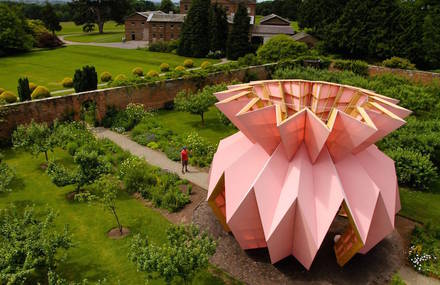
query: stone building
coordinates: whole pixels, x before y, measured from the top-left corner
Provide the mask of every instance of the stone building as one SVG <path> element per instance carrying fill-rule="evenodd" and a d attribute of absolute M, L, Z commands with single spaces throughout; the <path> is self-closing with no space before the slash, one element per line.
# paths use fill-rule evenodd
<path fill-rule="evenodd" d="M 181 28 L 184 21 L 185 15 L 181 14 L 165 13 L 161 11 L 149 11 L 145 12 L 136 12 L 125 19 L 125 36 L 126 40 L 145 41 L 152 43 L 158 41 L 166 41 L 175 40 L 179 38 Z"/>
<path fill-rule="evenodd" d="M 239 2 L 243 2 L 245 3 L 247 7 L 248 13 L 250 16 L 255 16 L 256 12 L 256 0 L 211 0 L 212 4 L 216 3 L 223 7 L 226 11 L 227 15 L 235 14 L 237 10 Z M 183 14 L 189 13 L 188 12 L 191 4 L 191 0 L 181 0 L 180 3 L 180 13 Z"/>

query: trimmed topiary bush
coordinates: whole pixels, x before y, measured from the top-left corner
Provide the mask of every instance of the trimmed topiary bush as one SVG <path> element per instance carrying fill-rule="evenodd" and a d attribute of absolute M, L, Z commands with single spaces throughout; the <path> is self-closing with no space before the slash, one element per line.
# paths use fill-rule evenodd
<path fill-rule="evenodd" d="M 49 91 L 46 87 L 42 86 L 39 86 L 32 92 L 31 97 L 33 99 L 40 99 L 47 98 L 51 96 Z"/>
<path fill-rule="evenodd" d="M 341 70 L 351 71 L 356 74 L 363 76 L 368 76 L 368 63 L 365 62 L 360 60 L 353 60 L 355 61 L 349 60 L 335 60 L 333 66 L 335 68 Z"/>
<path fill-rule="evenodd" d="M 73 82 L 72 78 L 68 77 L 67 77 L 63 79 L 62 82 L 62 86 L 66 88 L 70 88 L 73 87 Z"/>
<path fill-rule="evenodd" d="M 137 67 L 132 70 L 132 74 L 139 77 L 143 76 L 144 73 L 143 72 L 142 68 L 138 67 Z"/>
<path fill-rule="evenodd" d="M 112 80 L 112 76 L 111 73 L 107 72 L 102 72 L 100 76 L 101 82 L 108 82 Z"/>
<path fill-rule="evenodd" d="M 31 92 L 29 86 L 29 82 L 27 77 L 23 77 L 25 78 L 19 78 L 18 83 L 17 89 L 18 93 L 18 97 L 19 97 L 21 102 L 31 100 Z"/>
<path fill-rule="evenodd" d="M 115 77 L 115 81 L 120 81 L 127 80 L 127 78 L 124 74 L 120 74 Z"/>
<path fill-rule="evenodd" d="M 414 64 L 409 61 L 408 59 L 397 57 L 392 57 L 389 59 L 387 59 L 382 62 L 382 65 L 386 67 L 393 68 L 407 69 L 412 70 L 416 69 Z"/>
<path fill-rule="evenodd" d="M 157 77 L 159 76 L 158 72 L 154 71 L 155 70 L 151 70 L 147 73 L 147 77 L 151 77 L 149 78 L 153 77 Z"/>
<path fill-rule="evenodd" d="M 185 67 L 181 66 L 177 66 L 175 69 L 175 71 L 185 71 Z"/>
<path fill-rule="evenodd" d="M 170 70 L 170 67 L 168 63 L 163 63 L 160 65 L 160 69 L 162 72 L 166 72 Z"/>
<path fill-rule="evenodd" d="M 18 99 L 18 98 L 13 92 L 9 91 L 5 91 L 0 94 L 0 101 L 1 99 L 3 100 L 7 103 L 13 103 L 17 101 Z"/>
<path fill-rule="evenodd" d="M 205 69 L 211 66 L 211 63 L 209 61 L 206 61 L 202 62 L 202 63 L 200 67 L 203 69 Z"/>
<path fill-rule="evenodd" d="M 189 59 L 185 59 L 183 64 L 185 68 L 190 68 L 194 67 L 194 63 L 193 60 Z"/>
<path fill-rule="evenodd" d="M 37 85 L 35 83 L 31 82 L 29 84 L 29 88 L 31 92 L 32 93 L 37 87 Z"/>
<path fill-rule="evenodd" d="M 298 42 L 286 35 L 277 35 L 268 40 L 268 41 L 257 50 L 257 55 L 259 60 L 263 62 L 276 62 L 280 60 L 293 59 L 297 57 L 306 53 L 308 49 L 306 43 Z"/>

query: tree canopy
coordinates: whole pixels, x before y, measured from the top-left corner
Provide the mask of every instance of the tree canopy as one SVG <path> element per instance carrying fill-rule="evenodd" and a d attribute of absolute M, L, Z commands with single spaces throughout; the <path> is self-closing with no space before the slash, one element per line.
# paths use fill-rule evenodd
<path fill-rule="evenodd" d="M 44 16 L 42 20 L 45 26 L 48 30 L 52 31 L 53 36 L 55 39 L 55 31 L 61 31 L 62 28 L 57 14 L 52 5 L 48 2 L 47 1 L 42 11 L 42 12 Z"/>
<path fill-rule="evenodd" d="M 160 5 L 159 10 L 166 13 L 173 12 L 175 11 L 175 7 L 174 3 L 170 0 L 161 0 L 161 1 Z"/>
<path fill-rule="evenodd" d="M 9 6 L 5 4 L 0 4 L 0 56 L 3 55 L 19 52 L 26 51 L 31 49 L 33 45 L 33 37 L 27 31 L 28 27 L 26 23 L 25 19 L 23 15 L 19 10 Z"/>
<path fill-rule="evenodd" d="M 227 47 L 227 58 L 235 60 L 242 56 L 246 55 L 250 50 L 250 43 L 249 39 L 250 27 L 250 17 L 248 16 L 247 9 L 244 4 L 240 2 L 236 13 L 233 21 L 232 29 L 228 38 Z"/>
<path fill-rule="evenodd" d="M 226 50 L 226 46 L 228 35 L 228 25 L 226 13 L 225 9 L 221 6 L 216 3 L 212 6 L 212 10 L 210 22 L 211 37 L 210 42 L 210 50 L 214 52 L 217 51 L 222 51 L 224 54 Z"/>

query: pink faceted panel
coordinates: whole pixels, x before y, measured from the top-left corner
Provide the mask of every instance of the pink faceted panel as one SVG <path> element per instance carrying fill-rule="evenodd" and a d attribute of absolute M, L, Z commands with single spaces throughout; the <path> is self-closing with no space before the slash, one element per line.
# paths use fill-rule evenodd
<path fill-rule="evenodd" d="M 337 262 L 342 266 L 356 253 L 366 253 L 393 231 L 395 216 L 400 209 L 400 201 L 394 163 L 391 159 L 377 149 L 373 144 L 404 124 L 403 119 L 412 112 L 396 105 L 399 101 L 364 89 L 332 83 L 300 80 L 258 81 L 233 86 L 215 95 L 220 101 L 216 105 L 241 132 L 221 141 L 211 165 L 208 198 L 215 213 L 226 230 L 230 230 L 243 249 L 267 247 L 272 264 L 292 255 L 308 270 L 311 266 L 342 204 L 347 213 L 349 225 L 335 248 Z"/>

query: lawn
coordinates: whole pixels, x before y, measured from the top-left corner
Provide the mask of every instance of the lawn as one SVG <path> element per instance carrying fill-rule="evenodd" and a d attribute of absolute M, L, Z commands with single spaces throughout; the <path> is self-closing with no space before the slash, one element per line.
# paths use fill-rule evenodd
<path fill-rule="evenodd" d="M 75 69 L 80 68 L 85 65 L 94 65 L 99 75 L 102 71 L 107 71 L 115 75 L 120 74 L 131 75 L 132 69 L 139 66 L 146 72 L 153 70 L 159 71 L 159 67 L 161 63 L 166 62 L 173 68 L 179 65 L 183 65 L 184 58 L 170 53 L 159 53 L 142 50 L 133 50 L 113 48 L 89 46 L 67 46 L 67 47 L 50 50 L 45 50 L 35 51 L 18 55 L 0 58 L 0 87 L 16 92 L 18 78 L 22 76 L 27 76 L 31 82 L 48 87 L 51 91 L 56 90 L 63 89 L 60 82 L 65 77 L 73 77 Z M 205 59 L 194 59 L 195 66 L 199 66 Z M 213 63 L 219 60 L 207 60 Z"/>
<path fill-rule="evenodd" d="M 112 284 L 138 284 L 145 284 L 145 275 L 137 271 L 135 265 L 128 259 L 127 254 L 131 237 L 135 234 L 140 233 L 147 236 L 150 242 L 158 244 L 165 240 L 165 233 L 170 224 L 164 217 L 157 212 L 144 206 L 138 201 L 126 194 L 120 196 L 117 203 L 118 212 L 122 224 L 130 228 L 132 233 L 129 237 L 119 240 L 112 240 L 107 237 L 106 233 L 115 226 L 115 222 L 110 213 L 106 212 L 98 205 L 74 202 L 69 202 L 65 197 L 67 193 L 73 190 L 71 186 L 60 188 L 51 183 L 48 177 L 39 166 L 44 159 L 44 155 L 37 158 L 25 153 L 7 150 L 4 153 L 6 162 L 15 169 L 18 178 L 14 183 L 12 192 L 0 195 L 0 209 L 4 208 L 12 203 L 21 208 L 27 205 L 34 205 L 36 210 L 44 208 L 51 208 L 57 211 L 59 215 L 56 220 L 60 230 L 67 223 L 72 233 L 75 246 L 67 251 L 67 258 L 57 270 L 65 277 L 71 280 L 79 281 L 86 278 L 90 281 L 96 281 L 106 279 Z M 204 271 L 196 279 L 194 284 L 222 284 L 221 280 Z M 65 151 L 56 151 L 51 157 L 69 164 L 73 159 Z M 150 281 L 149 284 L 164 284 L 160 280 Z"/>
<path fill-rule="evenodd" d="M 185 137 L 192 131 L 196 131 L 201 136 L 205 138 L 211 143 L 216 144 L 222 139 L 237 132 L 236 128 L 232 126 L 225 126 L 218 121 L 216 108 L 214 105 L 205 115 L 205 125 L 201 124 L 200 116 L 190 114 L 185 112 L 161 110 L 158 111 L 157 116 L 160 122 L 168 129 L 170 129 L 174 132 Z"/>
<path fill-rule="evenodd" d="M 57 35 L 64 35 L 81 34 L 85 34 L 82 29 L 82 25 L 77 25 L 73 22 L 61 22 L 60 25 L 61 23 L 62 30 L 58 32 L 57 31 Z M 119 25 L 115 22 L 114 21 L 110 21 L 105 23 L 104 27 L 104 31 L 105 33 L 114 32 L 118 32 L 122 33 L 125 30 L 124 25 Z M 96 24 L 95 26 L 95 32 L 98 30 Z"/>
<path fill-rule="evenodd" d="M 440 226 L 440 194 L 428 193 L 412 190 L 404 187 L 400 187 L 400 196 L 402 208 L 400 215 L 425 223 L 431 221 L 434 225 Z"/>
<path fill-rule="evenodd" d="M 88 43 L 91 42 L 102 43 L 121 42 L 124 35 L 124 33 L 122 32 L 107 32 L 103 34 L 100 34 L 96 32 L 92 32 L 94 33 L 88 33 L 75 35 L 67 36 L 64 39 L 68 41 L 77 42 L 84 42 Z"/>

